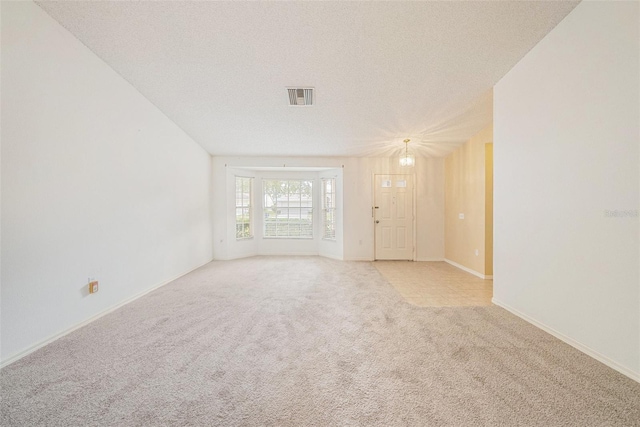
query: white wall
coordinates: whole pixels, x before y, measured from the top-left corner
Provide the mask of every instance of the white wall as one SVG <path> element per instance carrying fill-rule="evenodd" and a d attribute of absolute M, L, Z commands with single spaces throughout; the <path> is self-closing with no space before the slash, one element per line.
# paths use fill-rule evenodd
<path fill-rule="evenodd" d="M 2 196 L 1 357 L 4 362 L 37 344 L 136 295 L 207 262 L 212 258 L 209 201 L 211 174 L 210 156 L 118 75 L 32 2 L 2 2 Z M 89 276 L 100 280 L 100 292 L 89 297 L 86 286 Z"/>
<path fill-rule="evenodd" d="M 344 161 L 344 173 L 345 237 L 344 246 L 345 260 L 372 260 L 374 256 L 374 228 L 371 216 L 371 208 L 373 204 L 373 193 L 372 182 L 374 174 L 395 174 L 407 173 L 397 165 L 397 158 L 349 158 Z M 444 158 L 427 158 L 417 157 L 414 170 L 416 187 L 416 248 L 418 261 L 444 260 Z"/>
<path fill-rule="evenodd" d="M 495 211 L 494 300 L 630 376 L 640 381 L 640 302 L 638 201 L 639 197 L 639 75 L 639 2 L 582 2 L 499 82 L 494 89 Z M 617 211 L 623 216 L 608 216 L 606 211 Z"/>
<path fill-rule="evenodd" d="M 338 191 L 338 197 L 342 199 L 342 224 L 338 223 L 338 249 L 323 253 L 329 248 L 321 242 L 317 253 L 327 256 L 349 260 L 374 260 L 374 229 L 371 215 L 372 199 L 372 181 L 374 173 L 405 173 L 396 166 L 397 159 L 389 158 L 291 158 L 279 157 L 263 158 L 241 157 L 214 157 L 212 161 L 214 181 L 212 209 L 214 234 L 214 259 L 229 259 L 256 254 L 278 253 L 281 248 L 272 247 L 272 251 L 265 251 L 260 242 L 252 243 L 245 241 L 235 242 L 228 206 L 233 200 L 231 179 L 234 175 L 233 169 L 238 166 L 247 167 L 328 167 L 342 170 L 342 191 Z M 416 167 L 413 172 L 416 176 L 417 191 L 416 210 L 416 237 L 417 257 L 419 261 L 444 259 L 444 158 L 418 158 Z M 218 206 L 226 206 L 223 210 Z"/>

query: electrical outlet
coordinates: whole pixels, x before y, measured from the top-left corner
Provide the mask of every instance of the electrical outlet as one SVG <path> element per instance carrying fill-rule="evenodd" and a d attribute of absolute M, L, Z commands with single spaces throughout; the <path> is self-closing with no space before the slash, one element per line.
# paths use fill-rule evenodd
<path fill-rule="evenodd" d="M 459 219 L 464 219 L 464 213 L 459 213 Z"/>
<path fill-rule="evenodd" d="M 97 293 L 99 289 L 98 281 L 96 280 L 91 280 L 88 284 L 90 294 Z"/>
<path fill-rule="evenodd" d="M 479 254 L 479 250 L 477 249 L 475 249 L 475 255 L 478 256 Z"/>

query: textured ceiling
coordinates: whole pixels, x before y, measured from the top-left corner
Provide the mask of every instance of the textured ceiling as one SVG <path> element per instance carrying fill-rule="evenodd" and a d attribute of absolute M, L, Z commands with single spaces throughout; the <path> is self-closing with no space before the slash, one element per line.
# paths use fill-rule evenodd
<path fill-rule="evenodd" d="M 411 137 L 410 147 L 420 155 L 443 156 L 492 121 L 492 86 L 576 6 L 577 2 L 367 2 L 81 2 L 41 2 L 37 3 L 213 155 L 363 156 L 392 154 L 403 148 L 402 139 Z M 311 107 L 289 107 L 286 86 L 310 86 L 316 88 L 316 104 Z"/>

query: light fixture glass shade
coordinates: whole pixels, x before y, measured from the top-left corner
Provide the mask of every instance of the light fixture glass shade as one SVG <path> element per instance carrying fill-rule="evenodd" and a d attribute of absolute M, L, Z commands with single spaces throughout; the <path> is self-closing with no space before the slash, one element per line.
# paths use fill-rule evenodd
<path fill-rule="evenodd" d="M 410 141 L 410 139 L 406 139 L 403 141 L 405 144 L 405 153 L 400 156 L 399 163 L 401 167 L 406 167 L 404 168 L 413 167 L 415 164 L 415 159 L 414 155 L 409 153 L 408 150 L 408 144 Z"/>
<path fill-rule="evenodd" d="M 401 167 L 413 167 L 415 164 L 415 157 L 414 155 L 409 153 L 405 153 L 400 157 L 399 162 Z"/>

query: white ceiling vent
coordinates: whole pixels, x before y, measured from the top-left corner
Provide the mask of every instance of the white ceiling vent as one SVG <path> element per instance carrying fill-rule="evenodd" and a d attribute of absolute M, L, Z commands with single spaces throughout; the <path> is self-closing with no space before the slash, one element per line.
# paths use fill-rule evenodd
<path fill-rule="evenodd" d="M 309 106 L 313 105 L 314 92 L 314 88 L 287 88 L 290 106 Z"/>

